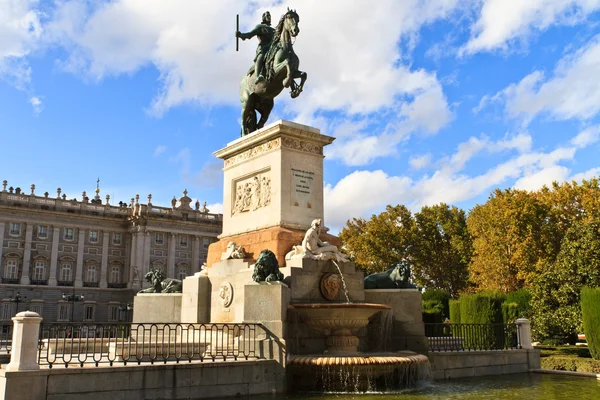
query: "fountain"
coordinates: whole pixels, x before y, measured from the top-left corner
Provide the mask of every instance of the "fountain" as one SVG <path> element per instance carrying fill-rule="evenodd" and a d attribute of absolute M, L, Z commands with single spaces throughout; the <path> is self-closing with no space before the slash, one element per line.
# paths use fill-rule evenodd
<path fill-rule="evenodd" d="M 173 310 L 180 306 L 181 312 L 177 322 L 196 324 L 206 323 L 259 322 L 268 333 L 257 346 L 267 352 L 263 357 L 274 359 L 283 367 L 291 389 L 346 392 L 393 389 L 408 386 L 429 376 L 428 349 L 421 312 L 421 296 L 417 289 L 365 289 L 365 277 L 346 256 L 339 251 L 334 236 L 328 235 L 323 225 L 323 148 L 335 139 L 322 134 L 316 129 L 286 121 L 280 121 L 230 143 L 214 155 L 224 160 L 223 230 L 219 241 L 210 245 L 207 258 L 208 268 L 184 279 L 181 297 L 171 298 Z M 144 322 L 160 321 L 169 299 L 146 295 L 136 299 L 135 310 L 149 309 Z M 142 308 L 144 299 L 153 307 Z"/>
<path fill-rule="evenodd" d="M 324 336 L 326 349 L 320 354 L 288 355 L 287 366 L 288 381 L 292 390 L 337 392 L 376 391 L 404 388 L 429 377 L 429 362 L 427 356 L 408 351 L 398 352 L 359 352 L 360 338 L 357 334 L 363 332 L 373 317 L 379 313 L 392 311 L 391 306 L 384 304 L 360 303 L 300 303 L 288 305 L 288 311 L 296 316 L 300 323 Z M 294 332 L 299 327 L 296 322 Z M 298 346 L 293 350 L 299 351 Z"/>

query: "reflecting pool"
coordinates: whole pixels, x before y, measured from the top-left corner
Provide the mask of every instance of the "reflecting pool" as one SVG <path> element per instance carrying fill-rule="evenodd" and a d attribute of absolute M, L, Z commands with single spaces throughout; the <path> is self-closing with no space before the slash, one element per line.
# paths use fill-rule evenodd
<path fill-rule="evenodd" d="M 545 374 L 516 374 L 509 375 L 429 382 L 422 384 L 417 387 L 399 392 L 389 393 L 343 394 L 295 394 L 284 396 L 260 396 L 255 399 L 285 400 L 320 400 L 324 399 L 339 400 L 357 399 L 362 400 L 397 400 L 446 399 L 450 400 L 461 399 L 477 400 L 482 399 L 513 400 L 517 399 L 538 400 L 600 400 L 600 381 L 593 378 Z"/>

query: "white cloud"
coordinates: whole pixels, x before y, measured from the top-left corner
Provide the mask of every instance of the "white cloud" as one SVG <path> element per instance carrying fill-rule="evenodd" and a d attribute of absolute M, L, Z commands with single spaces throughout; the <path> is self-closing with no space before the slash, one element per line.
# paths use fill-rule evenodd
<path fill-rule="evenodd" d="M 491 51 L 496 49 L 507 50 L 510 43 L 516 40 L 526 42 L 533 33 L 543 31 L 552 25 L 572 25 L 582 22 L 592 13 L 600 8 L 600 0 L 530 0 L 522 1 L 516 0 L 512 1 L 500 0 L 483 0 L 480 13 L 477 21 L 471 28 L 471 39 L 460 49 L 459 54 L 471 54 L 482 51 Z"/>
<path fill-rule="evenodd" d="M 558 163 L 574 160 L 577 147 L 560 147 L 548 152 L 533 151 L 531 137 L 527 134 L 523 133 L 495 141 L 483 136 L 479 138 L 472 138 L 458 145 L 457 150 L 450 156 L 435 162 L 439 166 L 436 171 L 417 180 L 404 176 L 391 176 L 383 171 L 357 171 L 343 178 L 335 185 L 329 184 L 325 185 L 325 215 L 328 224 L 334 230 L 340 230 L 348 219 L 354 217 L 368 218 L 371 214 L 379 212 L 388 204 L 405 204 L 415 212 L 425 205 L 433 205 L 441 202 L 455 204 L 489 192 L 493 189 L 507 184 L 510 180 L 517 180 L 515 186 L 526 188 L 537 188 L 541 185 L 550 183 L 554 180 L 565 180 L 569 174 L 569 169 Z M 512 152 L 516 154 L 495 165 L 491 166 L 478 175 L 470 176 L 463 171 L 467 162 L 477 154 L 482 152 L 492 153 L 503 152 Z"/>
<path fill-rule="evenodd" d="M 586 147 L 599 141 L 600 139 L 600 126 L 590 127 L 585 129 L 572 139 L 571 142 L 574 145 L 580 148 Z"/>
<path fill-rule="evenodd" d="M 571 176 L 570 180 L 573 180 L 577 182 L 581 182 L 584 179 L 588 180 L 595 177 L 600 179 L 600 167 L 596 167 L 588 170 Z"/>
<path fill-rule="evenodd" d="M 339 110 L 348 117 L 366 118 L 370 115 L 387 115 L 393 117 L 388 129 L 338 141 L 334 146 L 340 149 L 331 155 L 351 165 L 365 164 L 378 157 L 392 154 L 400 141 L 413 132 L 435 134 L 452 119 L 446 97 L 435 73 L 423 70 L 411 70 L 410 65 L 403 63 L 398 42 L 407 38 L 414 40 L 419 29 L 424 25 L 448 16 L 457 6 L 458 0 L 431 1 L 411 0 L 403 1 L 381 0 L 376 8 L 369 0 L 353 1 L 351 8 L 343 0 L 306 0 L 299 5 L 263 0 L 249 5 L 241 0 L 229 0 L 214 2 L 116 0 L 112 2 L 93 6 L 81 1 L 60 2 L 47 28 L 49 40 L 60 44 L 69 51 L 69 57 L 61 63 L 68 70 L 98 80 L 107 75 L 132 73 L 147 65 L 154 65 L 160 72 L 161 87 L 150 105 L 151 112 L 160 115 L 172 107 L 188 103 L 213 104 L 238 104 L 238 83 L 250 65 L 256 46 L 256 40 L 241 42 L 239 54 L 234 51 L 235 41 L 228 21 L 233 19 L 232 10 L 241 10 L 242 30 L 247 30 L 259 21 L 263 11 L 270 9 L 275 22 L 288 6 L 298 7 L 301 31 L 293 47 L 301 60 L 301 69 L 308 72 L 308 81 L 301 96 L 292 102 L 286 89 L 277 101 L 284 105 L 286 114 L 297 120 L 316 119 L 318 111 Z M 365 144 L 365 153 L 356 156 L 356 149 Z"/>
<path fill-rule="evenodd" d="M 411 168 L 416 170 L 423 169 L 427 167 L 431 164 L 431 161 L 432 155 L 428 153 L 418 156 L 413 156 L 409 158 L 409 164 Z"/>
<path fill-rule="evenodd" d="M 32 96 L 29 101 L 33 108 L 36 115 L 40 114 L 43 109 L 43 104 L 42 100 L 38 97 L 36 96 Z"/>
<path fill-rule="evenodd" d="M 167 148 L 165 145 L 161 145 L 157 146 L 154 152 L 154 156 L 156 157 L 165 152 Z"/>
<path fill-rule="evenodd" d="M 37 42 L 43 31 L 40 21 L 40 15 L 34 8 L 39 2 L 35 0 L 5 0 L 0 2 L 0 78 L 17 88 L 28 91 L 31 79 L 31 69 L 25 57 L 37 48 Z"/>
<path fill-rule="evenodd" d="M 557 120 L 565 120 L 574 118 L 586 120 L 595 116 L 600 110 L 600 81 L 597 77 L 600 70 L 600 35 L 597 35 L 578 51 L 563 58 L 557 65 L 551 78 L 547 79 L 542 71 L 535 71 L 528 75 L 519 82 L 509 86 L 492 97 L 484 97 L 480 103 L 479 109 L 493 101 L 504 101 L 507 114 L 513 118 L 521 118 L 527 123 L 539 114 L 545 113 Z"/>
<path fill-rule="evenodd" d="M 554 181 L 562 182 L 566 180 L 570 173 L 570 169 L 566 167 L 557 165 L 553 165 L 526 175 L 516 181 L 514 185 L 515 189 L 527 190 L 531 191 L 540 189 L 544 186 L 550 187 Z"/>

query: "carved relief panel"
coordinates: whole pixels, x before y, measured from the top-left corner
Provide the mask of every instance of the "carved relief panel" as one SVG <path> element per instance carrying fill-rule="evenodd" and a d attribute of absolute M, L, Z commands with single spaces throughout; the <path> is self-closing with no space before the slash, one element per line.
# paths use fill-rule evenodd
<path fill-rule="evenodd" d="M 266 171 L 241 179 L 234 183 L 234 197 L 232 205 L 232 215 L 238 215 L 242 213 L 253 211 L 263 207 L 269 206 L 271 202 L 271 182 L 270 171 Z"/>

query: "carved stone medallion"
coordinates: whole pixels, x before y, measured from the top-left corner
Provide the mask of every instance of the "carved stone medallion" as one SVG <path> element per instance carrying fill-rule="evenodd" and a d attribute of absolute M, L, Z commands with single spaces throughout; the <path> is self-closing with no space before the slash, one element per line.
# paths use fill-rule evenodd
<path fill-rule="evenodd" d="M 219 289 L 219 296 L 221 299 L 222 304 L 224 308 L 226 308 L 230 306 L 233 300 L 233 288 L 231 283 L 227 281 L 226 281 L 221 284 L 221 285 Z"/>
<path fill-rule="evenodd" d="M 338 274 L 328 273 L 323 276 L 320 282 L 320 286 L 321 294 L 328 300 L 336 300 L 338 296 L 342 283 L 341 278 Z"/>

